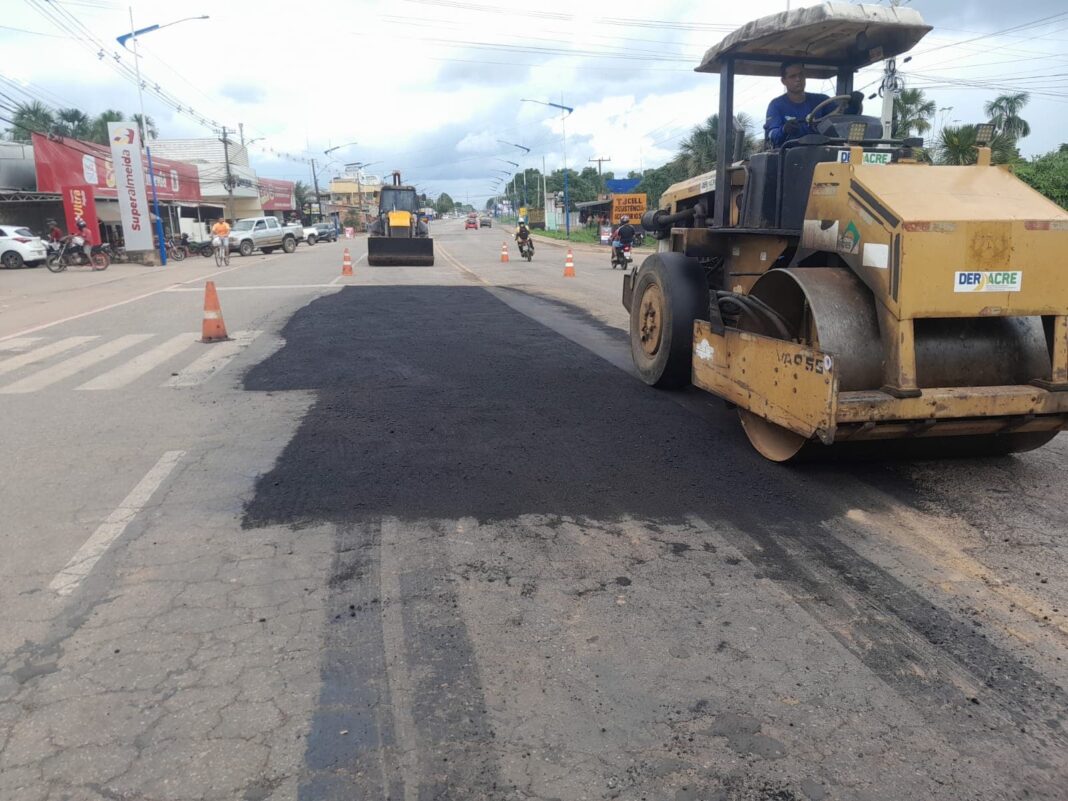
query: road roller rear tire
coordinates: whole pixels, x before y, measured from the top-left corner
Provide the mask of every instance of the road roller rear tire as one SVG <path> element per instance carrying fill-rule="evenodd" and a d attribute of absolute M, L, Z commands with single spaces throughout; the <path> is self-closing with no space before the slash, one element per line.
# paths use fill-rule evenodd
<path fill-rule="evenodd" d="M 659 253 L 648 256 L 639 269 L 636 277 L 630 315 L 630 337 L 632 357 L 637 370 L 644 383 L 663 389 L 676 389 L 689 385 L 692 373 L 693 323 L 695 319 L 706 319 L 708 315 L 708 292 L 703 270 L 698 261 L 676 253 Z"/>

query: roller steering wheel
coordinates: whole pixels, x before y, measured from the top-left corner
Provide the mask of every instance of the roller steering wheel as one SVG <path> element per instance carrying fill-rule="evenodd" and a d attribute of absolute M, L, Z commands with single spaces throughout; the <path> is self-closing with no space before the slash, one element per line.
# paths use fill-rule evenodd
<path fill-rule="evenodd" d="M 832 103 L 837 104 L 833 113 L 842 114 L 852 100 L 852 95 L 837 95 L 826 99 L 818 104 L 805 118 L 806 124 L 811 125 L 815 119 L 817 112 Z"/>

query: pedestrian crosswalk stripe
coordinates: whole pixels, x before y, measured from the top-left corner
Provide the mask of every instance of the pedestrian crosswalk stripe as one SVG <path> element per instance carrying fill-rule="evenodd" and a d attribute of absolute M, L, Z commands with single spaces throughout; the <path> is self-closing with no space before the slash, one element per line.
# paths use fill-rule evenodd
<path fill-rule="evenodd" d="M 98 338 L 97 336 L 77 336 L 66 338 L 27 352 L 17 356 L 0 361 L 0 376 L 21 368 L 47 359 L 59 354 L 75 348 Z"/>
<path fill-rule="evenodd" d="M 197 336 L 195 332 L 179 334 L 152 349 L 141 354 L 77 387 L 78 390 L 109 390 L 123 387 L 196 344 Z"/>
<path fill-rule="evenodd" d="M 41 339 L 41 337 L 22 337 L 0 342 L 0 352 L 23 351 Z"/>
<path fill-rule="evenodd" d="M 163 387 L 176 388 L 185 388 L 195 386 L 202 383 L 221 370 L 245 347 L 262 332 L 256 330 L 237 331 L 232 340 L 206 345 L 206 352 L 177 374 L 164 383 Z"/>
<path fill-rule="evenodd" d="M 150 334 L 131 334 L 125 335 L 38 372 L 4 387 L 0 387 L 0 394 L 16 394 L 33 392 L 49 386 L 108 359 L 129 348 L 154 336 Z"/>

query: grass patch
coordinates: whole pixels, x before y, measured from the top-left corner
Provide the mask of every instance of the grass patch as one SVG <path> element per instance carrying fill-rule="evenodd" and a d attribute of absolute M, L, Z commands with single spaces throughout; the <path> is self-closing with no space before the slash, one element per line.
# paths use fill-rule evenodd
<path fill-rule="evenodd" d="M 578 243 L 595 244 L 599 244 L 600 241 L 598 233 L 592 229 L 582 228 L 572 228 L 571 232 L 570 241 Z M 554 231 L 537 229 L 532 229 L 532 233 L 536 236 L 561 240 L 567 240 L 566 232 L 560 230 Z"/>

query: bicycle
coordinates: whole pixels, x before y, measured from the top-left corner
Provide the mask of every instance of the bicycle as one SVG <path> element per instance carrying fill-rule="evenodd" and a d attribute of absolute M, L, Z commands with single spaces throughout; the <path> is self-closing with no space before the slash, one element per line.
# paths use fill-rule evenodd
<path fill-rule="evenodd" d="M 215 236 L 212 241 L 216 266 L 218 268 L 224 265 L 228 266 L 230 262 L 229 237 Z"/>

